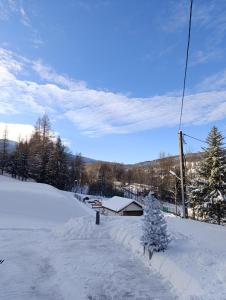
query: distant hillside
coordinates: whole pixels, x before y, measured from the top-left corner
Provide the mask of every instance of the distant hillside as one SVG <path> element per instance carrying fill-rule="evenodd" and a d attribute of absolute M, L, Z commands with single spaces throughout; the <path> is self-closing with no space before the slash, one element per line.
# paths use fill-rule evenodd
<path fill-rule="evenodd" d="M 178 160 L 178 155 L 174 155 L 176 156 L 168 156 L 161 158 L 149 161 L 140 162 L 133 164 L 128 164 L 127 167 L 141 167 L 154 166 L 165 160 L 169 160 L 170 159 L 175 161 L 175 164 Z M 201 159 L 202 152 L 199 152 L 195 153 L 189 153 L 185 154 L 186 160 L 188 162 L 196 162 Z"/>
<path fill-rule="evenodd" d="M 162 161 L 170 159 L 175 160 L 175 164 L 177 162 L 178 158 L 178 156 L 169 156 L 165 157 L 153 160 L 140 162 L 132 164 L 125 164 L 125 168 L 142 167 L 155 166 L 159 164 L 160 161 Z M 88 157 L 82 156 L 85 163 L 85 164 L 90 165 L 94 165 L 98 163 L 115 164 L 115 162 L 105 161 L 93 159 Z M 200 152 L 196 153 L 192 153 L 186 154 L 186 160 L 189 162 L 195 162 L 199 160 L 202 153 Z M 17 142 L 10 140 L 8 140 L 8 145 L 10 153 L 11 152 L 15 149 Z M 2 138 L 1 140 L 0 138 L 0 149 L 1 149 L 3 142 Z M 70 157 L 74 157 L 73 153 Z"/>
<path fill-rule="evenodd" d="M 8 149 L 11 153 L 15 148 L 17 143 L 15 141 L 9 140 L 8 141 Z M 1 138 L 0 141 L 0 150 L 3 144 L 3 140 Z"/>
<path fill-rule="evenodd" d="M 98 162 L 97 160 L 90 158 L 82 156 L 84 163 L 89 164 L 94 164 Z"/>

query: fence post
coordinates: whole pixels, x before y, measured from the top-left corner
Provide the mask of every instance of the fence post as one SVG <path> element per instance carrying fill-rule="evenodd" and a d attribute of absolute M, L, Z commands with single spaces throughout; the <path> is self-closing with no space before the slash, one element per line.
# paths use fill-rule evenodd
<path fill-rule="evenodd" d="M 99 225 L 100 223 L 100 212 L 98 211 L 96 211 L 96 225 Z"/>

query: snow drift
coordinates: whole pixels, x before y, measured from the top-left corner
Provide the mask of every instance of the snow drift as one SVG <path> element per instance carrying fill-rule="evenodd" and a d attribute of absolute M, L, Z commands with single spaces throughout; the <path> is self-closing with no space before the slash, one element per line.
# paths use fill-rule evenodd
<path fill-rule="evenodd" d="M 50 222 L 65 222 L 74 217 L 78 217 L 87 215 L 86 211 L 75 199 L 72 193 L 63 192 L 49 185 L 31 182 L 23 182 L 4 176 L 0 176 L 0 214 L 16 218 L 20 218 L 37 219 Z"/>

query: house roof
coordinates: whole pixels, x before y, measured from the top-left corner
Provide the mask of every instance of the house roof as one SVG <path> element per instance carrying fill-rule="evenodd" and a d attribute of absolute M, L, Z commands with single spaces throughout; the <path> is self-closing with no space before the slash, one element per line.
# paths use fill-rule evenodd
<path fill-rule="evenodd" d="M 138 206 L 142 207 L 142 205 L 138 203 L 138 202 L 133 199 L 127 198 L 116 196 L 113 197 L 107 200 L 102 201 L 102 207 L 104 207 L 108 209 L 112 210 L 116 212 L 118 212 L 120 211 L 132 203 L 136 203 Z"/>

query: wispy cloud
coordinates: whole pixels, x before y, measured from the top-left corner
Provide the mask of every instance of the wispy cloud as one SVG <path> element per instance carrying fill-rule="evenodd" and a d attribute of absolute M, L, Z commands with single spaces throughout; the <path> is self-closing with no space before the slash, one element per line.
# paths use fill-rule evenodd
<path fill-rule="evenodd" d="M 206 5 L 206 1 L 202 1 L 196 2 L 194 0 L 193 7 L 192 21 L 193 27 L 193 31 L 196 27 L 201 28 L 210 28 L 218 30 L 220 29 L 221 21 L 226 18 L 223 10 L 221 5 L 220 7 L 218 1 L 213 0 L 209 0 L 208 5 Z M 184 29 L 188 25 L 189 17 L 190 1 L 183 0 L 181 1 L 173 1 L 169 2 L 168 9 L 166 12 L 166 16 L 165 21 L 162 25 L 162 29 L 168 32 L 173 32 Z M 218 16 L 218 18 L 214 17 Z"/>
<path fill-rule="evenodd" d="M 85 86 L 85 82 L 81 81 L 78 81 L 71 79 L 66 75 L 61 75 L 56 73 L 54 69 L 49 66 L 44 65 L 41 61 L 42 60 L 32 61 L 31 63 L 33 70 L 37 72 L 41 79 L 54 83 L 58 84 L 61 86 L 73 89 L 74 88 L 78 89 L 86 87 Z"/>
<path fill-rule="evenodd" d="M 29 29 L 31 37 L 30 40 L 34 48 L 38 48 L 44 44 L 44 43 L 40 35 L 40 34 L 34 26 L 33 27 L 32 21 L 27 11 L 23 2 L 24 1 L 16 0 L 0 0 L 0 20 L 4 21 L 8 21 L 13 18 L 18 18 L 20 23 L 24 26 L 25 26 Z"/>
<path fill-rule="evenodd" d="M 201 50 L 196 51 L 193 55 L 193 57 L 191 57 L 191 61 L 190 65 L 192 66 L 196 66 L 197 65 L 206 63 L 212 60 L 215 60 L 222 57 L 224 53 L 223 49 L 210 49 L 205 51 Z"/>
<path fill-rule="evenodd" d="M 3 20 L 9 20 L 10 16 L 11 18 L 13 14 L 17 12 L 17 5 L 16 1 L 12 0 L 1 0 L 0 3 L 0 19 Z"/>
<path fill-rule="evenodd" d="M 193 5 L 192 26 L 192 35 L 191 44 L 194 48 L 194 52 L 190 59 L 192 67 L 193 66 L 206 63 L 222 57 L 225 52 L 225 48 L 222 42 L 225 41 L 226 25 L 226 2 L 224 1 L 208 0 L 208 6 L 206 1 L 194 1 Z M 174 34 L 180 32 L 185 32 L 184 38 L 186 38 L 188 28 L 189 16 L 189 1 L 184 0 L 180 1 L 173 1 L 169 2 L 164 18 L 164 22 L 162 22 L 163 17 L 161 14 L 161 27 L 163 31 L 167 32 L 167 34 Z M 196 35 L 202 38 L 202 43 L 201 48 L 196 50 L 194 45 L 193 44 L 193 39 Z"/>
<path fill-rule="evenodd" d="M 206 78 L 196 86 L 200 90 L 204 90 L 208 91 L 213 90 L 225 90 L 226 88 L 226 70 L 224 70 L 222 71 L 217 73 Z"/>
<path fill-rule="evenodd" d="M 0 69 L 0 95 L 1 107 L 8 107 L 4 105 L 11 103 L 7 110 L 0 111 L 1 114 L 22 113 L 28 113 L 40 114 L 47 111 L 54 118 L 62 117 L 68 119 L 78 128 L 81 133 L 91 136 L 96 136 L 110 134 L 121 134 L 137 132 L 162 127 L 174 126 L 178 124 L 178 119 L 180 107 L 180 97 L 177 95 L 161 95 L 144 98 L 135 98 L 123 94 L 91 89 L 83 82 L 71 79 L 66 76 L 59 74 L 39 61 L 32 61 L 1 48 Z M 186 124 L 199 124 L 218 120 L 226 117 L 226 89 L 218 91 L 214 90 L 207 92 L 200 91 L 200 92 L 186 96 L 185 101 L 183 122 Z M 32 76 L 32 72 L 38 73 L 43 80 L 39 81 L 21 79 L 24 71 Z"/>
<path fill-rule="evenodd" d="M 30 27 L 31 27 L 31 22 L 24 8 L 25 7 L 20 6 L 19 11 L 20 15 L 20 19 L 23 24 L 24 25 Z"/>

